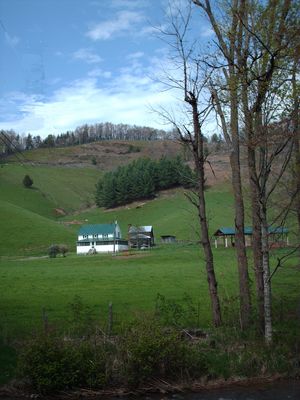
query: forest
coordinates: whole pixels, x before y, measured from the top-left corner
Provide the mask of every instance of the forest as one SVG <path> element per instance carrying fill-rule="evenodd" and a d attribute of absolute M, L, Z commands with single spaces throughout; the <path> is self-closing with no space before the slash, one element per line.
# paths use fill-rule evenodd
<path fill-rule="evenodd" d="M 101 207 L 110 208 L 129 203 L 136 200 L 153 198 L 159 190 L 167 189 L 178 186 L 191 187 L 194 181 L 194 175 L 190 167 L 184 163 L 179 156 L 175 158 L 170 158 L 164 157 L 157 161 L 141 158 L 125 166 L 121 166 L 115 171 L 106 173 L 98 182 L 96 186 L 96 194 L 95 198 L 97 206 Z"/>

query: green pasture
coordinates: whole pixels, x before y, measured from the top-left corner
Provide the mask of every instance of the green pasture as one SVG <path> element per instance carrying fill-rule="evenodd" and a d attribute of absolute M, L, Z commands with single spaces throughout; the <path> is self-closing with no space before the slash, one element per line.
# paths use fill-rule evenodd
<path fill-rule="evenodd" d="M 76 215 L 76 219 L 82 221 L 88 221 L 88 223 L 108 223 L 117 220 L 121 227 L 123 237 L 127 235 L 128 224 L 137 225 L 150 225 L 154 227 L 154 233 L 157 241 L 160 241 L 160 235 L 175 235 L 178 240 L 191 241 L 199 241 L 199 225 L 196 208 L 185 197 L 183 188 L 177 190 L 172 190 L 167 193 L 161 194 L 155 199 L 150 201 L 131 204 L 120 208 L 106 210 L 96 208 Z M 229 185 L 223 185 L 208 190 L 206 196 L 209 226 L 211 235 L 220 226 L 233 226 L 233 200 Z M 66 216 L 63 220 L 72 220 L 74 216 Z"/>
<path fill-rule="evenodd" d="M 204 260 L 198 245 L 170 245 L 156 248 L 150 251 L 117 256 L 108 255 L 82 256 L 71 255 L 54 259 L 44 258 L 2 259 L 0 266 L 0 308 L 2 337 L 17 337 L 25 335 L 42 326 L 42 309 L 46 310 L 50 325 L 65 327 L 70 316 L 70 305 L 78 295 L 83 303 L 89 307 L 93 317 L 103 327 L 107 322 L 107 313 L 109 301 L 113 303 L 115 329 L 125 322 L 144 312 L 153 312 L 155 308 L 155 301 L 158 293 L 179 304 L 183 304 L 185 295 L 189 295 L 197 311 L 196 323 L 203 327 L 210 327 L 210 306 Z M 218 249 L 214 251 L 216 272 L 225 319 L 238 320 L 237 289 L 237 269 L 233 249 Z M 286 315 L 295 308 L 296 303 L 299 299 L 300 288 L 299 269 L 295 267 L 296 259 L 291 259 L 273 278 L 274 305 Z M 276 266 L 276 258 L 274 254 L 271 267 Z"/>
<path fill-rule="evenodd" d="M 86 208 L 94 203 L 94 197 L 95 185 L 101 175 L 100 171 L 93 168 L 77 168 L 61 167 L 41 166 L 37 165 L 3 164 L 0 169 L 0 199 L 47 217 L 55 217 L 54 208 L 61 208 L 68 212 L 72 212 L 81 208 Z M 27 173 L 32 178 L 34 183 L 31 189 L 23 187 L 22 180 Z"/>
<path fill-rule="evenodd" d="M 60 222 L 55 212 L 55 208 L 61 208 L 69 212 L 90 206 L 93 202 L 95 184 L 101 173 L 91 168 L 78 168 L 31 166 L 24 166 L 16 164 L 1 165 L 0 172 L 0 230 L 2 238 L 0 245 L 0 256 L 17 255 L 44 254 L 52 243 L 65 243 L 71 248 L 75 246 L 77 228 L 67 227 Z M 25 174 L 30 175 L 34 182 L 33 188 L 25 188 L 22 183 Z"/>

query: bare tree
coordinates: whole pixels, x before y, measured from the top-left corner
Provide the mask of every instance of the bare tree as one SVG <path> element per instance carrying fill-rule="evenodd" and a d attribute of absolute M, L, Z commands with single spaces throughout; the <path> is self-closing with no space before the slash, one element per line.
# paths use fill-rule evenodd
<path fill-rule="evenodd" d="M 161 32 L 163 39 L 169 44 L 172 54 L 171 59 L 173 67 L 173 74 L 170 67 L 164 74 L 163 81 L 166 87 L 180 92 L 184 102 L 188 106 L 185 110 L 185 115 L 189 118 L 184 122 L 180 123 L 175 117 L 165 110 L 160 112 L 164 119 L 173 124 L 178 136 L 179 140 L 184 146 L 188 146 L 193 156 L 196 178 L 194 182 L 194 190 L 186 194 L 187 197 L 197 209 L 201 234 L 200 242 L 203 248 L 210 296 L 212 308 L 213 324 L 217 327 L 222 324 L 220 303 L 218 294 L 217 281 L 215 276 L 213 255 L 210 242 L 206 209 L 205 190 L 205 172 L 204 167 L 206 159 L 204 148 L 204 144 L 203 125 L 211 109 L 211 105 L 204 100 L 205 96 L 204 94 L 206 85 L 209 78 L 205 74 L 201 68 L 200 62 L 195 58 L 195 44 L 189 44 L 187 36 L 191 13 L 190 7 L 185 15 L 179 8 L 175 10 L 171 8 L 169 13 L 170 15 L 170 28 L 166 31 Z"/>
<path fill-rule="evenodd" d="M 233 0 L 230 5 L 227 15 L 227 21 L 222 24 L 218 22 L 215 14 L 211 6 L 210 0 L 193 0 L 193 3 L 203 9 L 210 22 L 212 28 L 216 36 L 217 40 L 216 46 L 220 51 L 220 56 L 224 62 L 217 61 L 217 65 L 213 65 L 214 69 L 223 71 L 228 100 L 225 107 L 229 109 L 229 122 L 227 125 L 226 112 L 212 79 L 211 82 L 211 88 L 217 112 L 221 121 L 222 129 L 224 137 L 231 150 L 230 157 L 230 161 L 232 173 L 232 183 L 234 195 L 235 213 L 235 242 L 237 257 L 239 275 L 240 307 L 240 317 L 242 329 L 248 328 L 250 322 L 251 306 L 251 301 L 248 268 L 248 264 L 245 245 L 244 230 L 245 226 L 244 222 L 245 216 L 243 194 L 241 176 L 239 118 L 238 112 L 239 100 L 238 95 L 239 87 L 238 60 L 241 50 L 241 37 L 243 29 L 238 16 L 241 11 L 242 5 L 238 0 Z"/>
<path fill-rule="evenodd" d="M 265 333 L 265 338 L 268 343 L 272 341 L 271 296 L 271 281 L 269 261 L 269 247 L 268 242 L 269 222 L 267 213 L 268 209 L 268 203 L 272 194 L 283 176 L 291 156 L 292 143 L 290 131 L 287 125 L 281 122 L 285 110 L 280 94 L 282 85 L 288 80 L 289 74 L 283 59 L 288 56 L 287 47 L 286 23 L 291 7 L 291 0 L 277 0 L 258 4 L 252 1 L 242 0 L 232 0 L 227 7 L 227 12 L 230 16 L 231 26 L 227 31 L 218 24 L 208 0 L 203 1 L 193 0 L 194 3 L 202 8 L 209 18 L 218 40 L 218 45 L 228 65 L 223 67 L 226 85 L 225 89 L 230 99 L 235 98 L 234 104 L 230 101 L 230 118 L 236 120 L 239 127 L 242 126 L 247 153 L 252 212 L 254 265 L 260 321 Z M 233 130 L 228 134 L 224 110 L 216 86 L 212 84 L 212 92 L 214 96 L 216 109 L 220 118 L 225 136 L 229 140 L 231 134 L 233 147 Z M 240 107 L 240 115 L 236 110 Z M 272 170 L 277 171 L 274 175 Z"/>

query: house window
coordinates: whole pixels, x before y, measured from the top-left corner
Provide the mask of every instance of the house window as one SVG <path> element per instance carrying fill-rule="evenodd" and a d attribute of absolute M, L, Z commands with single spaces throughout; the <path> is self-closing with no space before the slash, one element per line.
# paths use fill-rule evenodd
<path fill-rule="evenodd" d="M 86 239 L 87 239 L 88 235 L 83 235 L 83 238 Z"/>
<path fill-rule="evenodd" d="M 97 238 L 99 236 L 96 234 L 94 234 L 94 238 Z"/>

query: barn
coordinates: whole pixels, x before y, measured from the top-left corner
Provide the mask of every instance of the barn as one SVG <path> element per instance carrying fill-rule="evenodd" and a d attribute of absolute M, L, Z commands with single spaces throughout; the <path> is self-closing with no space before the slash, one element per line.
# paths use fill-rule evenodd
<path fill-rule="evenodd" d="M 151 226 L 137 226 L 129 225 L 128 230 L 128 244 L 130 248 L 136 248 L 141 249 L 150 248 L 154 246 L 154 238 L 153 227 Z"/>
<path fill-rule="evenodd" d="M 77 243 L 77 254 L 107 253 L 113 253 L 128 250 L 128 242 L 122 238 L 120 227 L 117 222 L 110 224 L 101 224 L 85 225 L 81 226 L 78 232 Z"/>

